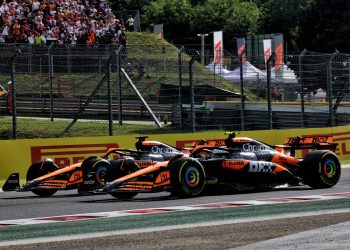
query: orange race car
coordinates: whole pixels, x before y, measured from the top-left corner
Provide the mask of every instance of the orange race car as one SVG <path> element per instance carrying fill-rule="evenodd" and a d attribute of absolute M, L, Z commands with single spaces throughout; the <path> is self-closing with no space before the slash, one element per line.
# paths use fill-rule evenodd
<path fill-rule="evenodd" d="M 109 193 L 117 198 L 124 199 L 132 198 L 138 193 L 168 191 L 177 196 L 184 197 L 191 197 L 200 195 L 209 187 L 224 187 L 232 189 L 243 189 L 272 188 L 284 184 L 296 185 L 305 184 L 313 188 L 327 188 L 336 184 L 340 180 L 341 168 L 338 158 L 334 152 L 337 145 L 330 136 L 302 137 L 288 138 L 283 145 L 271 146 L 262 142 L 246 137 L 237 137 L 232 132 L 226 140 L 212 141 L 197 141 L 186 153 L 170 155 L 168 160 L 159 162 L 146 167 L 140 165 L 135 158 L 125 156 L 109 162 L 104 177 L 105 186 L 96 190 L 95 193 Z M 295 157 L 296 150 L 311 150 L 305 157 Z M 90 180 L 95 186 L 96 172 L 92 171 L 86 180 L 88 185 Z"/>
<path fill-rule="evenodd" d="M 97 157 L 90 157 L 79 163 L 60 168 L 50 159 L 45 159 L 41 161 L 33 163 L 28 169 L 26 178 L 27 182 L 21 187 L 19 181 L 19 173 L 12 173 L 2 188 L 5 191 L 30 191 L 40 196 L 51 196 L 59 190 L 63 190 L 78 189 L 79 193 L 84 194 L 87 192 L 104 186 L 104 176 L 106 168 L 112 160 L 112 166 L 121 156 L 125 162 L 132 161 L 136 163 L 139 167 L 145 167 L 154 165 L 160 162 L 169 160 L 175 155 L 182 154 L 179 150 L 169 145 L 155 141 L 146 141 L 147 136 L 139 136 L 136 145 L 136 150 L 120 148 L 111 148 L 101 158 Z M 84 177 L 92 171 L 95 173 L 95 179 L 93 184 L 90 180 L 84 181 Z"/>

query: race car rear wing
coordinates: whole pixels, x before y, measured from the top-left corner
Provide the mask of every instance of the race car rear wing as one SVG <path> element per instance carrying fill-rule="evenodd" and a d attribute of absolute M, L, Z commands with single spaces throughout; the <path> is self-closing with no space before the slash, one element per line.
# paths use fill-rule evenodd
<path fill-rule="evenodd" d="M 193 141 L 191 146 L 194 148 L 194 147 L 199 146 L 225 146 L 225 140 L 221 139 L 217 139 L 219 140 L 199 140 Z"/>
<path fill-rule="evenodd" d="M 331 136 L 327 136 L 321 135 L 323 136 L 306 136 L 288 137 L 284 143 L 283 145 L 277 145 L 276 144 L 275 149 L 282 152 L 282 151 L 289 150 L 291 155 L 295 155 L 295 150 L 311 149 L 320 150 L 324 149 L 325 150 L 332 150 L 334 153 L 338 144 L 333 142 L 333 137 Z"/>

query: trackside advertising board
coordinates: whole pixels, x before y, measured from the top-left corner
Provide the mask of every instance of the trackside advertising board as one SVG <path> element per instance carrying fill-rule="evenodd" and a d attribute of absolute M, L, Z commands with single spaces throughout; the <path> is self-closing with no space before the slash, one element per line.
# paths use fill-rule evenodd
<path fill-rule="evenodd" d="M 25 178 L 27 170 L 31 163 L 45 158 L 51 158 L 61 167 L 71 164 L 84 161 L 82 160 L 89 156 L 102 156 L 108 148 L 118 147 L 135 149 L 135 136 L 127 135 L 129 136 L 118 136 L 66 138 L 48 139 L 0 140 L 0 180 L 5 180 L 12 172 L 19 172 L 21 178 Z M 350 126 L 341 126 L 343 127 L 282 130 L 260 131 L 242 131 L 238 136 L 250 137 L 262 141 L 271 145 L 282 144 L 287 137 L 300 136 L 310 136 L 314 135 L 321 136 L 328 136 L 333 135 L 335 141 L 338 145 L 336 153 L 341 159 L 345 160 L 350 159 Z M 224 139 L 227 137 L 222 130 L 218 132 L 175 134 L 150 135 L 148 140 L 155 140 L 179 147 L 190 146 L 193 140 L 206 139 Z"/>

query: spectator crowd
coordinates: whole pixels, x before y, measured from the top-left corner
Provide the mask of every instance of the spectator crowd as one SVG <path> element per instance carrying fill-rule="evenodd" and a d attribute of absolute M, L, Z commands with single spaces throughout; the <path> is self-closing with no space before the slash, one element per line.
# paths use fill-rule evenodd
<path fill-rule="evenodd" d="M 90 45 L 97 44 L 121 44 L 126 45 L 127 42 L 125 34 L 125 28 L 122 20 L 118 20 L 112 12 L 105 0 L 3 0 L 0 9 L 0 43 L 17 43 L 44 44 L 48 45 L 53 42 L 57 44 L 73 44 L 71 45 L 82 44 Z"/>

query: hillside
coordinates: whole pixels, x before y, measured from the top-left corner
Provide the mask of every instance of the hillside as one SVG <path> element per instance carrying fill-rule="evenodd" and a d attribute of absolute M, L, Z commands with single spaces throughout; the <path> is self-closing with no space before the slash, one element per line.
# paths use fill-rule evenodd
<path fill-rule="evenodd" d="M 124 65 L 130 63 L 135 67 L 141 64 L 144 66 L 146 71 L 145 76 L 141 77 L 136 73 L 131 78 L 134 82 L 142 91 L 142 93 L 148 93 L 151 95 L 159 88 L 160 83 L 178 85 L 179 83 L 179 49 L 165 40 L 159 38 L 153 34 L 145 33 L 127 33 L 128 39 L 128 47 L 125 52 Z M 222 88 L 239 93 L 240 89 L 239 86 L 224 80 L 211 72 L 204 66 L 199 63 L 200 59 L 199 57 L 193 66 L 193 83 L 196 85 L 203 85 L 207 84 L 215 87 Z M 185 53 L 183 57 L 182 68 L 182 85 L 184 86 L 189 85 L 189 63 L 191 56 L 195 55 L 196 51 L 185 48 Z M 252 96 L 249 92 L 248 96 Z"/>
<path fill-rule="evenodd" d="M 125 69 L 132 67 L 131 78 L 145 98 L 152 100 L 156 99 L 161 84 L 179 85 L 179 49 L 165 40 L 158 38 L 155 34 L 127 32 L 128 43 L 127 47 L 121 51 L 121 66 Z M 117 47 L 109 46 L 104 47 L 76 46 L 72 47 L 55 45 L 52 49 L 53 59 L 52 96 L 57 97 L 72 98 L 89 96 L 104 76 L 107 70 L 107 61 L 110 55 L 114 55 Z M 20 48 L 22 52 L 16 62 L 16 75 L 17 95 L 28 97 L 49 97 L 50 91 L 50 85 L 48 53 L 48 47 L 38 46 L 16 45 L 11 47 L 1 46 L 0 51 L 7 52 L 8 62 L 12 54 L 11 50 Z M 193 84 L 198 85 L 206 84 L 239 93 L 239 86 L 224 80 L 210 72 L 207 68 L 196 61 L 193 66 Z M 189 62 L 191 57 L 196 51 L 186 49 L 183 55 L 182 68 L 182 86 L 189 86 Z M 0 82 L 4 85 L 11 79 L 10 64 L 4 64 L 0 78 Z M 134 99 L 134 93 L 128 85 L 126 79 L 122 77 L 122 92 L 123 98 Z M 115 57 L 111 61 L 112 76 L 112 95 L 116 95 L 116 84 Z M 107 94 L 107 82 L 96 95 L 105 98 Z M 141 64 L 144 69 L 144 74 L 138 71 Z M 245 93 L 248 97 L 252 95 Z"/>

